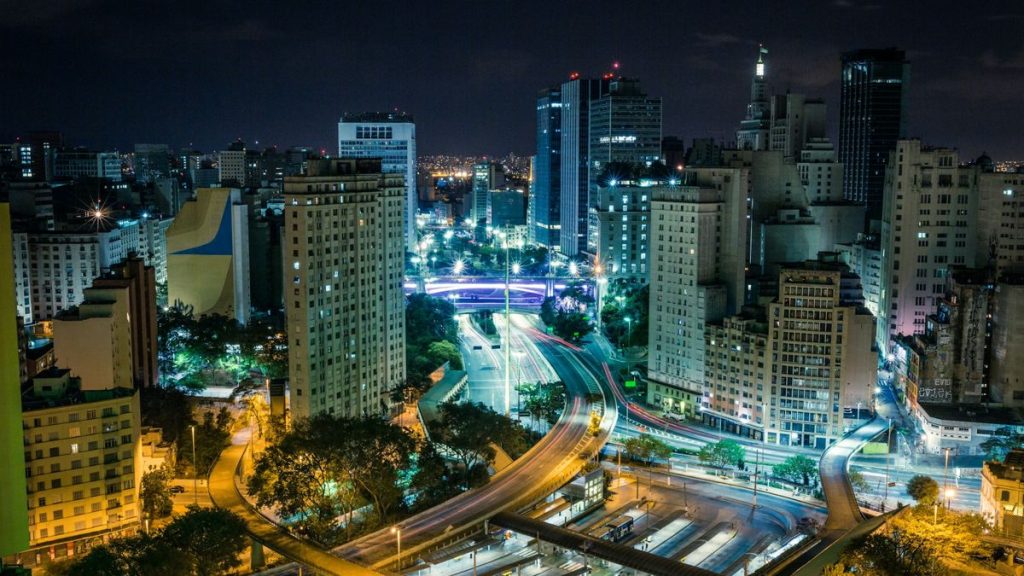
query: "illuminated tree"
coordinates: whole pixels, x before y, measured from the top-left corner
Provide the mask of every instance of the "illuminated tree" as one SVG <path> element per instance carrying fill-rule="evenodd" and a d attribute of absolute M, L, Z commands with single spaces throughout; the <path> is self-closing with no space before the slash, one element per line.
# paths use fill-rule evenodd
<path fill-rule="evenodd" d="M 906 493 L 921 505 L 930 505 L 934 503 L 938 497 L 939 493 L 939 488 L 937 483 L 933 478 L 923 475 L 916 475 L 907 482 Z"/>

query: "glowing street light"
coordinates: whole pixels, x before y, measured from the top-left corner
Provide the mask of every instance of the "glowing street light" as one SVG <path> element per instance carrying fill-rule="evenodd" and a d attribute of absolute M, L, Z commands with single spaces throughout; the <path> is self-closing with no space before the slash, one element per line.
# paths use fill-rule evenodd
<path fill-rule="evenodd" d="M 513 274 L 519 274 L 521 270 L 521 267 L 520 263 L 516 262 L 512 264 L 512 270 Z"/>
<path fill-rule="evenodd" d="M 570 275 L 575 276 L 578 274 L 578 268 L 576 263 L 574 262 L 570 262 L 568 267 L 569 273 Z"/>
<path fill-rule="evenodd" d="M 461 259 L 459 259 L 454 262 L 453 269 L 454 275 L 459 275 L 463 272 L 465 267 L 465 262 Z"/>

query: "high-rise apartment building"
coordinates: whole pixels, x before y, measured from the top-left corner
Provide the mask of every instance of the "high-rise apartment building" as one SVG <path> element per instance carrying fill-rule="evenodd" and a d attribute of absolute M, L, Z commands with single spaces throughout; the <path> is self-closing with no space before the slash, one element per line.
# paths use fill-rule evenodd
<path fill-rule="evenodd" d="M 139 494 L 142 473 L 139 394 L 131 388 L 110 388 L 102 390 L 83 390 L 67 369 L 52 368 L 33 378 L 31 392 L 24 397 L 21 425 L 23 429 L 25 462 L 22 472 L 27 478 L 27 514 L 30 531 L 30 542 L 22 557 L 36 564 L 83 553 L 99 539 L 132 535 L 138 531 L 142 519 Z M 14 494 L 4 493 L 5 503 Z M 16 512 L 27 515 L 23 507 Z"/>
<path fill-rule="evenodd" d="M 766 78 L 767 56 L 768 50 L 763 46 L 759 48 L 758 55 L 751 84 L 750 100 L 747 106 L 745 117 L 736 133 L 737 148 L 744 150 L 769 150 L 770 112 L 770 105 Z"/>
<path fill-rule="evenodd" d="M 583 79 L 574 74 L 568 82 L 563 83 L 560 90 L 561 98 L 561 130 L 560 205 L 559 209 L 560 223 L 560 251 L 568 257 L 573 257 L 587 249 L 587 233 L 589 198 L 590 113 L 592 102 L 608 91 L 609 78 L 597 79 Z"/>
<path fill-rule="evenodd" d="M 560 87 L 544 89 L 538 94 L 536 107 L 537 117 L 536 137 L 537 149 L 533 165 L 533 175 L 530 199 L 532 235 L 533 241 L 554 250 L 560 249 L 560 240 L 561 148 L 562 141 L 561 130 L 561 117 L 562 105 Z"/>
<path fill-rule="evenodd" d="M 387 174 L 397 173 L 403 175 L 405 188 L 404 223 L 405 250 L 414 252 L 417 241 L 415 218 L 418 206 L 417 183 L 416 177 L 417 167 L 416 133 L 413 116 L 407 113 L 373 113 L 345 114 L 338 125 L 339 157 L 348 158 L 380 158 L 383 172 Z"/>
<path fill-rule="evenodd" d="M 724 317 L 721 322 L 707 324 L 705 332 L 705 368 L 706 390 L 699 408 L 699 416 L 705 425 L 727 432 L 758 440 L 763 440 L 769 398 L 771 393 L 770 380 L 772 355 L 768 343 L 769 332 L 763 309 L 756 308 L 735 316 Z M 670 400 L 664 399 L 663 410 L 685 413 L 685 407 L 678 406 Z"/>
<path fill-rule="evenodd" d="M 196 198 L 184 204 L 166 234 L 168 278 L 168 300 L 172 304 L 179 302 L 192 307 L 196 316 L 215 313 L 234 318 L 242 323 L 247 323 L 250 311 L 250 288 L 248 222 L 248 206 L 242 202 L 240 191 L 234 188 L 202 188 L 196 190 Z"/>
<path fill-rule="evenodd" d="M 910 75 L 910 65 L 901 49 L 889 48 L 850 51 L 842 55 L 839 138 L 839 160 L 844 166 L 843 188 L 847 199 L 867 205 L 867 218 L 878 219 L 882 215 L 886 164 L 899 139 L 906 137 L 906 105 Z"/>
<path fill-rule="evenodd" d="M 985 163 L 984 157 L 975 163 L 979 169 L 978 180 L 977 255 L 976 262 L 978 266 L 992 266 L 997 279 L 1005 274 L 1024 274 L 1024 173 L 992 172 L 991 161 Z"/>
<path fill-rule="evenodd" d="M 693 416 L 705 389 L 705 325 L 737 312 L 744 299 L 747 221 L 747 175 L 743 169 L 706 169 L 685 170 L 680 186 L 660 189 L 651 201 L 650 298 L 649 352 L 648 369 L 648 403 L 661 406 L 667 398 L 691 411 L 686 415 Z"/>
<path fill-rule="evenodd" d="M 662 103 L 660 98 L 649 97 L 641 88 L 638 80 L 619 77 L 610 81 L 608 91 L 591 102 L 589 126 L 588 220 L 586 232 L 587 252 L 593 258 L 597 250 L 591 229 L 597 225 L 589 209 L 595 203 L 600 177 L 611 164 L 620 163 L 648 166 L 661 159 L 662 121 Z"/>
<path fill-rule="evenodd" d="M 54 349 L 57 365 L 71 369 L 73 377 L 79 378 L 82 390 L 101 390 L 109 388 L 134 388 L 131 305 L 128 285 L 99 288 L 91 287 L 84 290 L 84 299 L 78 306 L 57 315 L 53 322 Z"/>
<path fill-rule="evenodd" d="M 240 141 L 236 141 L 231 144 L 228 149 L 218 152 L 218 180 L 221 187 L 242 187 L 246 185 L 247 167 L 247 154 L 245 143 Z"/>
<path fill-rule="evenodd" d="M 978 170 L 977 166 L 960 166 L 956 149 L 923 147 L 919 140 L 901 140 L 896 145 L 886 168 L 885 203 L 881 225 L 881 241 L 883 261 L 883 282 L 877 339 L 881 348 L 887 351 L 889 339 L 898 334 L 910 335 L 924 331 L 927 317 L 945 293 L 949 266 L 974 267 L 977 253 Z"/>
<path fill-rule="evenodd" d="M 786 266 L 779 272 L 778 297 L 768 306 L 769 342 L 772 356 L 771 360 L 766 438 L 767 443 L 824 449 L 845 434 L 844 407 L 870 404 L 876 382 L 877 353 L 873 348 L 874 318 L 864 307 L 860 279 L 844 265 L 837 262 L 832 254 L 829 258 Z"/>
<path fill-rule="evenodd" d="M 285 222 L 284 231 L 285 277 L 284 290 L 289 342 L 290 402 L 294 417 L 307 417 L 322 413 L 353 417 L 389 412 L 391 391 L 405 382 L 404 251 L 404 184 L 401 173 L 383 174 L 379 159 L 330 159 L 310 162 L 308 175 L 285 178 Z"/>
<path fill-rule="evenodd" d="M 25 462 L 24 458 L 26 450 L 23 441 L 18 327 L 17 316 L 17 304 L 14 291 L 14 268 L 10 208 L 7 203 L 0 203 L 0 463 L 0 491 L 3 495 L 3 504 L 0 508 L 0 559 L 27 549 L 29 542 L 29 531 L 26 512 L 28 508 L 26 494 Z"/>
<path fill-rule="evenodd" d="M 94 280 L 92 288 L 86 291 L 86 302 L 103 297 L 106 291 L 114 291 L 127 290 L 131 339 L 132 378 L 135 388 L 144 388 L 154 385 L 157 381 L 157 311 L 155 271 L 154 267 L 146 265 L 143 259 L 131 253 L 124 262 L 114 265 L 109 275 Z M 83 312 L 80 306 L 79 315 Z"/>

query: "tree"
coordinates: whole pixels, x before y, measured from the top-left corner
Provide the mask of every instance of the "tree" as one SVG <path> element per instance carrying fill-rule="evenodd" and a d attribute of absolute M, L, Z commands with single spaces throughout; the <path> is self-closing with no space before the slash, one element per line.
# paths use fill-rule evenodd
<path fill-rule="evenodd" d="M 581 312 L 562 312 L 557 315 L 554 325 L 554 332 L 561 338 L 575 342 L 579 342 L 594 329 L 587 315 Z"/>
<path fill-rule="evenodd" d="M 624 441 L 624 449 L 626 453 L 631 459 L 643 461 L 649 465 L 655 460 L 666 460 L 672 455 L 672 450 L 669 445 L 659 439 L 646 434 L 643 434 L 639 436 L 629 438 Z"/>
<path fill-rule="evenodd" d="M 865 492 L 869 489 L 869 485 L 863 474 L 858 471 L 852 470 L 849 473 L 849 480 L 854 491 L 859 493 L 861 492 Z"/>
<path fill-rule="evenodd" d="M 928 547 L 926 538 L 909 534 L 900 528 L 893 528 L 888 533 L 882 532 L 869 535 L 860 542 L 843 558 L 846 563 L 857 568 L 856 573 L 868 576 L 937 576 L 946 574 L 946 570 Z"/>
<path fill-rule="evenodd" d="M 993 435 L 979 445 L 986 455 L 987 459 L 992 460 L 1003 461 L 1008 453 L 1013 449 L 1024 447 L 1024 434 L 1018 432 L 1013 428 L 1005 426 L 997 429 Z"/>
<path fill-rule="evenodd" d="M 427 354 L 433 361 L 434 365 L 440 365 L 447 361 L 451 369 L 458 370 L 463 370 L 463 363 L 461 354 L 456 346 L 452 343 L 446 340 L 431 342 L 427 349 Z"/>
<path fill-rule="evenodd" d="M 177 451 L 179 465 L 191 466 L 198 476 L 206 476 L 222 452 L 230 443 L 230 430 L 233 420 L 230 413 L 224 406 L 217 413 L 210 412 L 203 412 L 203 422 L 195 426 L 195 449 L 197 464 L 192 460 L 193 450 L 191 429 L 184 435 L 179 437 Z"/>
<path fill-rule="evenodd" d="M 94 548 L 87 554 L 70 560 L 49 566 L 46 572 L 52 576 L 189 576 L 191 572 L 188 560 L 169 543 L 159 535 L 154 536 L 142 535 L 114 540 Z"/>
<path fill-rule="evenodd" d="M 150 518 L 161 518 L 170 515 L 173 505 L 169 487 L 170 475 L 166 468 L 162 468 L 144 473 L 141 480 L 140 495 L 143 511 Z"/>
<path fill-rule="evenodd" d="M 809 486 L 812 484 L 812 479 L 816 479 L 818 474 L 818 465 L 816 461 L 804 455 L 795 455 L 788 458 L 780 464 L 773 466 L 773 474 L 777 477 L 793 483 Z"/>
<path fill-rule="evenodd" d="M 730 439 L 724 439 L 712 444 L 707 444 L 701 448 L 698 454 L 698 459 L 704 464 L 718 467 L 735 466 L 740 467 L 745 459 L 745 449 L 735 441 Z"/>
<path fill-rule="evenodd" d="M 248 543 L 245 534 L 246 526 L 244 520 L 233 512 L 220 508 L 206 508 L 190 507 L 185 514 L 177 517 L 163 530 L 161 537 L 175 549 L 183 553 L 191 565 L 193 574 L 200 576 L 211 576 L 228 572 L 240 564 L 239 556 L 245 549 Z"/>
<path fill-rule="evenodd" d="M 931 505 L 938 499 L 939 488 L 937 483 L 933 478 L 923 475 L 916 475 L 907 482 L 906 493 L 921 505 Z"/>
<path fill-rule="evenodd" d="M 467 472 L 479 465 L 487 465 L 494 462 L 495 451 L 492 445 L 498 445 L 513 458 L 525 453 L 527 445 L 527 433 L 519 422 L 497 413 L 482 404 L 468 402 L 459 404 L 453 403 L 444 404 L 440 409 L 440 419 L 429 423 L 431 439 L 445 446 L 460 463 Z"/>

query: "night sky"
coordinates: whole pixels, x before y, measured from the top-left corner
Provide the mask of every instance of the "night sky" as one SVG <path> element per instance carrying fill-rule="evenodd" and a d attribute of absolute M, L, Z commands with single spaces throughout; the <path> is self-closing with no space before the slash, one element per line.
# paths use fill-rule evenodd
<path fill-rule="evenodd" d="M 377 0 L 324 2 L 190 2 L 67 0 L 0 0 L 0 142 L 34 129 L 62 129 L 69 144 L 129 150 L 134 142 L 155 142 L 214 151 L 239 136 L 252 145 L 312 145 L 336 152 L 336 122 L 341 113 L 398 108 L 416 115 L 420 154 L 533 154 L 536 91 L 564 80 L 570 71 L 599 75 L 619 60 L 622 74 L 640 78 L 649 94 L 664 98 L 664 133 L 686 138 L 712 136 L 729 140 L 744 112 L 758 41 L 770 50 L 768 72 L 773 89 L 825 97 L 837 131 L 839 54 L 847 49 L 896 46 L 907 50 L 912 63 L 909 133 L 929 144 L 956 146 L 969 158 L 986 151 L 995 159 L 1024 159 L 1024 2 L 746 1 L 496 2 L 386 2 Z"/>

